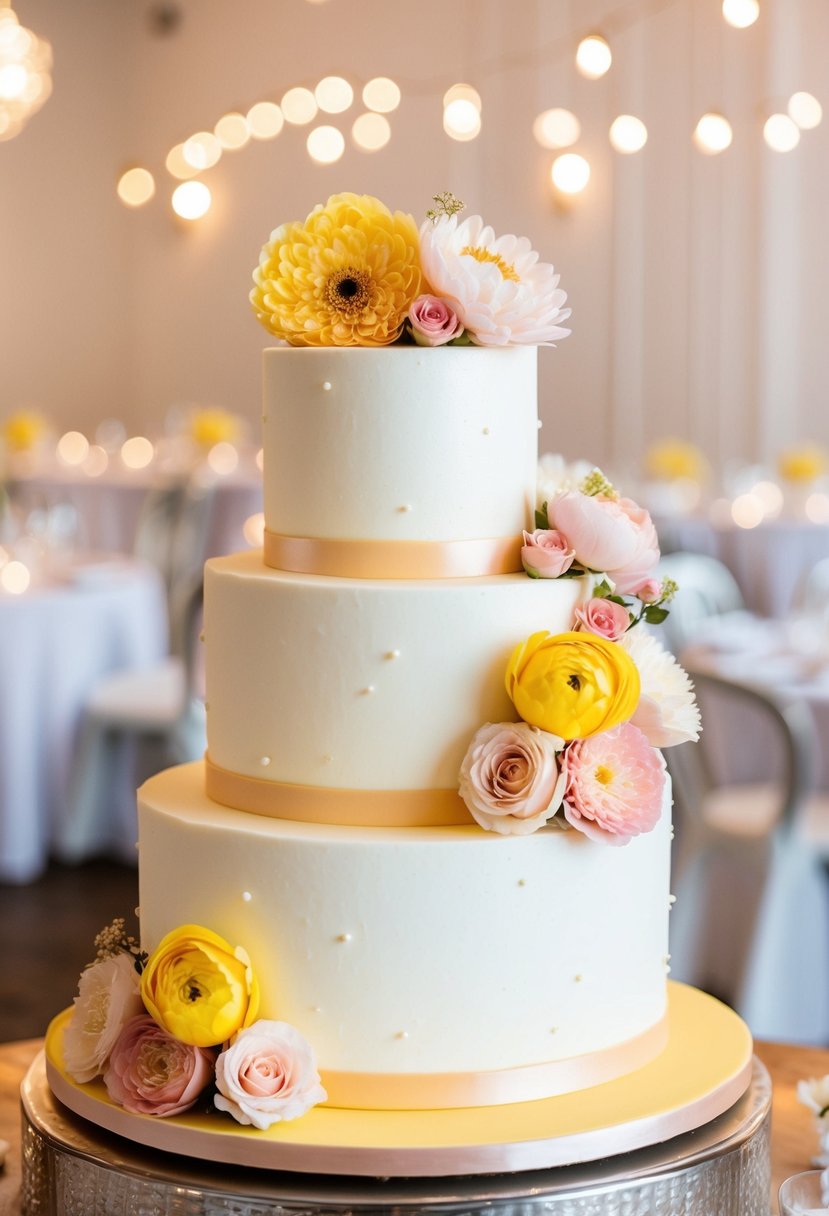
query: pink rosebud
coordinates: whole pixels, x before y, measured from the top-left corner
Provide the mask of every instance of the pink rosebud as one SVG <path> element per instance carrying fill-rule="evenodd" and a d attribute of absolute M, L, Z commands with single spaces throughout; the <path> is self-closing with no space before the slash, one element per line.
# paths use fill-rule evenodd
<path fill-rule="evenodd" d="M 614 499 L 601 495 L 590 496 L 580 492 L 569 492 L 561 495 L 548 506 L 548 516 L 553 527 L 561 530 L 575 550 L 575 560 L 589 569 L 606 573 L 612 578 L 619 593 L 625 594 L 649 578 L 659 558 L 659 548 L 655 529 L 648 513 L 627 498 Z"/>
<path fill-rule="evenodd" d="M 653 748 L 641 730 L 628 722 L 609 730 L 570 744 L 565 751 L 563 767 L 567 781 L 563 805 L 565 818 L 570 824 L 592 839 L 622 846 L 632 837 L 652 830 L 660 818 L 664 798 L 665 766 L 661 753 Z"/>
<path fill-rule="evenodd" d="M 288 1023 L 260 1020 L 238 1033 L 229 1047 L 219 1055 L 216 1065 L 216 1083 L 218 1092 L 214 1097 L 215 1108 L 228 1112 L 241 1124 L 254 1126 L 263 1130 L 280 1121 L 287 1121 L 301 1116 L 315 1104 L 326 1101 L 327 1095 L 321 1084 L 312 1048 L 299 1031 Z"/>
<path fill-rule="evenodd" d="M 576 609 L 576 617 L 582 629 L 613 642 L 618 641 L 630 626 L 630 614 L 624 606 L 605 598 L 594 597 L 585 605 Z"/>
<path fill-rule="evenodd" d="M 190 1108 L 213 1077 L 213 1054 L 206 1049 L 182 1043 L 162 1028 L 147 1013 L 132 1018 L 126 1023 L 112 1050 L 108 1068 L 103 1077 L 110 1098 L 130 1112 L 165 1117 L 182 1113 Z"/>
<path fill-rule="evenodd" d="M 424 294 L 417 297 L 410 306 L 408 316 L 415 342 L 421 346 L 435 347 L 445 344 L 463 334 L 463 326 L 455 311 L 443 300 L 433 295 Z"/>
<path fill-rule="evenodd" d="M 650 604 L 659 600 L 662 595 L 662 585 L 658 580 L 650 578 L 643 581 L 638 587 L 632 588 L 630 593 L 635 596 L 642 602 L 646 604 Z"/>
<path fill-rule="evenodd" d="M 524 532 L 524 544 L 521 551 L 522 563 L 526 572 L 536 577 L 545 578 L 557 578 L 569 569 L 575 557 L 575 553 L 562 533 L 554 529 L 539 529 L 531 533 Z"/>
<path fill-rule="evenodd" d="M 489 724 L 480 728 L 474 737 L 463 761 L 460 774 L 459 792 L 475 820 L 483 828 L 504 835 L 528 835 L 542 827 L 558 811 L 564 791 L 564 778 L 560 768 L 558 755 L 564 747 L 563 739 L 522 722 Z"/>

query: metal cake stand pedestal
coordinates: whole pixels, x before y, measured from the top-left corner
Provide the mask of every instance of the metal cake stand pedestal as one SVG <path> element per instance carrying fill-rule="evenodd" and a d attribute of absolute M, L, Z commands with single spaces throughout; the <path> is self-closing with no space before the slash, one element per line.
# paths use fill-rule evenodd
<path fill-rule="evenodd" d="M 224 1166 L 150 1150 L 110 1134 L 71 1113 L 54 1098 L 46 1080 L 45 1060 L 41 1053 L 33 1063 L 22 1088 L 23 1146 L 23 1216 L 288 1216 L 317 1213 L 416 1215 L 420 1213 L 462 1214 L 486 1212 L 494 1216 L 740 1216 L 769 1216 L 771 1084 L 765 1068 L 755 1058 L 750 1088 L 734 1106 L 705 1126 L 653 1147 L 591 1163 L 548 1170 L 469 1178 L 367 1179 L 294 1174 Z"/>

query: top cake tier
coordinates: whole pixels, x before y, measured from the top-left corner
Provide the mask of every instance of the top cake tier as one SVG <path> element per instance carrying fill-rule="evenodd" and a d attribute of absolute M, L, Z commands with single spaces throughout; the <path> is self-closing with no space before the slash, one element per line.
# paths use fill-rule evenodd
<path fill-rule="evenodd" d="M 264 497 L 266 529 L 287 554 L 293 539 L 314 538 L 334 542 L 515 542 L 524 527 L 532 527 L 538 442 L 536 348 L 446 348 L 437 350 L 398 346 L 380 349 L 267 349 L 264 353 Z M 268 564 L 284 565 L 278 557 Z"/>

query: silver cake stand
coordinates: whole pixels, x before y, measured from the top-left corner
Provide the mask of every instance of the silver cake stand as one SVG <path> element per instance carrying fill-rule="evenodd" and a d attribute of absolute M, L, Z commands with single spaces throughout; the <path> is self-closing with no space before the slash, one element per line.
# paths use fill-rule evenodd
<path fill-rule="evenodd" d="M 27 1216 L 290 1216 L 314 1213 L 417 1215 L 423 1213 L 465 1214 L 482 1212 L 503 1216 L 769 1216 L 771 1083 L 764 1066 L 755 1059 L 751 1087 L 731 1109 L 700 1129 L 654 1147 L 584 1165 L 542 1171 L 470 1178 L 426 1179 L 355 1179 L 246 1170 L 155 1152 L 110 1135 L 68 1111 L 51 1095 L 42 1052 L 32 1065 L 22 1086 L 23 1152 L 22 1212 Z"/>

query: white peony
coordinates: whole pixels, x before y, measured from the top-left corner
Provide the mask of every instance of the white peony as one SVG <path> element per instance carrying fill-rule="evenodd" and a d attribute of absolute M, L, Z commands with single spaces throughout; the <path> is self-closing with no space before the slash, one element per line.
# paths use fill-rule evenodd
<path fill-rule="evenodd" d="M 64 1032 L 63 1047 L 64 1061 L 68 1072 L 78 1083 L 86 1083 L 101 1074 L 124 1025 L 133 1017 L 145 1012 L 140 995 L 140 980 L 132 956 L 122 952 L 94 964 L 82 972 L 71 1018 Z"/>
<path fill-rule="evenodd" d="M 690 678 L 671 653 L 640 625 L 625 633 L 618 644 L 625 648 L 638 669 L 641 685 L 640 701 L 630 721 L 645 734 L 652 746 L 662 748 L 698 739 L 701 728 L 700 715 Z"/>
<path fill-rule="evenodd" d="M 798 1082 L 797 1089 L 798 1100 L 809 1108 L 818 1118 L 825 1117 L 825 1112 L 829 1111 L 829 1074 L 819 1079 L 802 1080 Z"/>
<path fill-rule="evenodd" d="M 552 265 L 541 262 L 527 239 L 509 235 L 499 237 L 475 214 L 461 221 L 454 214 L 425 222 L 420 230 L 420 256 L 422 271 L 431 291 L 451 305 L 473 342 L 480 345 L 549 344 L 570 334 L 570 330 L 560 324 L 570 316 L 571 309 L 563 307 L 567 294 L 558 287 L 559 278 Z"/>

